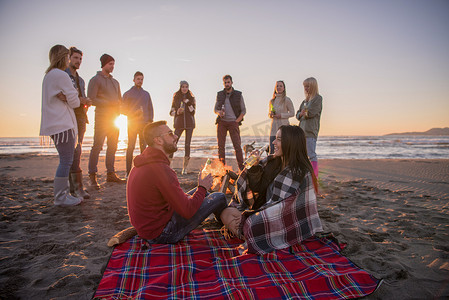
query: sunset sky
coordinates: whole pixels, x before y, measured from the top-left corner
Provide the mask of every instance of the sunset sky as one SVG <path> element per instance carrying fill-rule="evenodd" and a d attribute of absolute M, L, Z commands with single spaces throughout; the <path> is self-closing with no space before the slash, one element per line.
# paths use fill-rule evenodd
<path fill-rule="evenodd" d="M 393 132 L 424 131 L 434 127 L 449 127 L 449 0 L 413 1 L 214 1 L 47 1 L 0 0 L 0 137 L 27 136 L 39 136 L 42 79 L 48 64 L 48 51 L 54 45 L 76 46 L 85 53 L 79 73 L 87 83 L 100 67 L 99 57 L 104 53 L 112 55 L 116 61 L 113 76 L 120 82 L 122 94 L 132 86 L 133 73 L 138 70 L 145 74 L 144 88 L 150 92 L 155 110 L 155 120 L 166 119 L 172 125 L 173 119 L 168 115 L 173 94 L 179 87 L 179 80 L 187 80 L 197 100 L 197 128 L 193 135 L 216 135 L 213 108 L 217 92 L 223 88 L 222 76 L 229 73 L 233 76 L 235 88 L 243 92 L 248 112 L 241 128 L 243 136 L 268 133 L 268 105 L 276 80 L 285 80 L 287 95 L 292 99 L 296 110 L 304 97 L 301 81 L 310 76 L 317 78 L 323 101 L 320 135 L 379 135 Z M 93 108 L 90 108 L 87 135 L 93 135 Z M 296 118 L 289 121 L 297 125 Z"/>

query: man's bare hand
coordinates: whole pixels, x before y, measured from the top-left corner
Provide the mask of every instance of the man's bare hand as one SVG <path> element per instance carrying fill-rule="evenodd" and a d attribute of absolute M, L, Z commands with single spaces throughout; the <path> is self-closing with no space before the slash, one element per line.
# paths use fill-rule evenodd
<path fill-rule="evenodd" d="M 211 174 L 209 174 L 203 177 L 202 176 L 201 171 L 198 178 L 198 186 L 202 186 L 207 189 L 205 190 L 210 190 L 213 184 L 213 178 Z"/>
<path fill-rule="evenodd" d="M 80 101 L 80 103 L 87 106 L 91 106 L 92 104 L 92 100 L 90 98 L 86 97 L 79 97 Z"/>

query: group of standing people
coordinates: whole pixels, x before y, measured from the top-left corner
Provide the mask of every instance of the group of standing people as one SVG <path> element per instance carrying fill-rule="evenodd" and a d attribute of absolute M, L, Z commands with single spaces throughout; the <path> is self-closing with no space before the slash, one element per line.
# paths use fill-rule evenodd
<path fill-rule="evenodd" d="M 313 168 L 315 176 L 318 177 L 318 162 L 316 152 L 316 146 L 320 125 L 320 121 L 322 109 L 322 98 L 318 91 L 318 84 L 316 78 L 310 77 L 303 81 L 305 97 L 296 113 L 296 118 L 299 122 L 299 126 L 304 131 L 307 143 L 307 152 Z M 270 154 L 273 154 L 274 150 L 273 142 L 275 139 L 276 133 L 281 126 L 290 124 L 288 119 L 294 116 L 294 108 L 292 100 L 286 96 L 286 89 L 284 81 L 277 81 L 272 98 L 269 102 L 269 117 L 272 119 L 270 133 Z"/>
<path fill-rule="evenodd" d="M 140 134 L 140 151 L 144 150 L 146 145 L 142 136 L 143 127 L 148 123 L 153 121 L 153 109 L 150 94 L 142 88 L 144 75 L 140 72 L 136 72 L 134 76 L 134 86 L 122 96 L 119 82 L 110 74 L 114 71 L 115 59 L 106 53 L 100 57 L 101 69 L 89 82 L 86 96 L 85 82 L 79 75 L 77 71 L 81 65 L 83 52 L 75 47 L 68 49 L 62 45 L 55 45 L 50 50 L 49 55 L 50 65 L 46 71 L 42 87 L 42 108 L 40 136 L 50 136 L 54 143 L 59 155 L 59 162 L 54 181 L 54 205 L 67 206 L 77 205 L 91 196 L 83 188 L 82 173 L 80 165 L 83 139 L 88 121 L 87 110 L 91 105 L 96 107 L 95 112 L 94 141 L 89 157 L 88 169 L 91 186 L 96 189 L 100 187 L 97 180 L 99 154 L 102 150 L 105 139 L 107 139 L 107 146 L 105 163 L 107 171 L 106 182 L 126 183 L 126 180 L 119 178 L 115 172 L 115 156 L 119 134 L 119 130 L 114 124 L 115 120 L 122 112 L 128 116 L 129 125 L 128 130 L 129 141 L 127 152 L 127 174 L 131 168 L 135 144 L 138 134 Z"/>
<path fill-rule="evenodd" d="M 50 64 L 43 81 L 41 135 L 49 135 L 53 140 L 61 160 L 55 176 L 55 205 L 75 205 L 90 197 L 83 185 L 80 161 L 84 136 L 88 122 L 87 111 L 91 105 L 96 107 L 93 145 L 89 156 L 88 169 L 90 184 L 93 188 L 99 189 L 97 176 L 99 155 L 106 139 L 107 145 L 105 162 L 107 173 L 106 182 L 126 183 L 126 179 L 119 178 L 115 171 L 115 156 L 120 131 L 114 124 L 115 119 L 122 113 L 128 116 L 128 147 L 126 153 L 126 169 L 127 177 L 131 170 L 135 145 L 138 135 L 141 154 L 147 146 L 143 133 L 144 125 L 153 122 L 154 112 L 150 94 L 142 88 L 144 77 L 142 72 L 136 72 L 133 79 L 134 85 L 122 96 L 119 82 L 111 76 L 115 65 L 114 57 L 104 53 L 100 58 L 101 69 L 89 82 L 86 96 L 86 84 L 77 71 L 82 63 L 83 52 L 75 47 L 68 49 L 60 44 L 52 47 L 49 54 Z M 246 109 L 242 92 L 234 89 L 231 75 L 224 75 L 223 80 L 224 89 L 217 93 L 214 111 L 217 115 L 216 121 L 217 129 L 218 155 L 221 162 L 226 165 L 225 152 L 226 138 L 228 131 L 234 148 L 239 170 L 244 168 L 243 153 L 241 143 L 240 126 L 246 113 Z M 309 78 L 304 81 L 305 98 L 296 114 L 296 118 L 300 121 L 300 126 L 306 134 L 308 154 L 317 177 L 318 168 L 315 150 L 321 115 L 322 99 L 318 92 L 317 79 Z M 190 148 L 195 123 L 196 101 L 187 81 L 181 81 L 179 89 L 174 95 L 169 114 L 174 118 L 174 133 L 178 139 L 185 131 L 185 147 L 182 174 L 186 173 L 190 158 Z M 272 98 L 269 102 L 269 116 L 272 120 L 270 134 L 270 153 L 273 154 L 273 143 L 276 133 L 280 126 L 289 124 L 288 119 L 294 115 L 294 108 L 291 99 L 287 95 L 284 81 L 277 81 Z M 69 187 L 66 192 L 66 181 Z"/>

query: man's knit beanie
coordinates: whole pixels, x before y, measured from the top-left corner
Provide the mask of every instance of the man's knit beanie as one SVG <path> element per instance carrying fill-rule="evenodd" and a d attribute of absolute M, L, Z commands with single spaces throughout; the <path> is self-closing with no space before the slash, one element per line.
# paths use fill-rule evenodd
<path fill-rule="evenodd" d="M 101 63 L 101 67 L 105 67 L 104 66 L 111 61 L 115 61 L 113 57 L 107 54 L 103 54 L 100 58 Z"/>

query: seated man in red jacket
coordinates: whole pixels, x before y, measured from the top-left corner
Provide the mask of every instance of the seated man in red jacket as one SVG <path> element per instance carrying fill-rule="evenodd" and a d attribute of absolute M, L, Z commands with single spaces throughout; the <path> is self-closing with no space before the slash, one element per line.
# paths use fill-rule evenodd
<path fill-rule="evenodd" d="M 149 145 L 142 154 L 135 157 L 134 164 L 127 181 L 127 196 L 128 210 L 130 221 L 140 237 L 147 239 L 150 244 L 159 243 L 157 244 L 175 243 L 182 239 L 213 212 L 218 220 L 221 213 L 227 206 L 226 196 L 222 193 L 214 193 L 207 195 L 207 191 L 211 188 L 213 179 L 210 174 L 202 178 L 199 174 L 198 185 L 191 195 L 184 193 L 180 186 L 176 173 L 170 166 L 169 155 L 177 151 L 177 137 L 170 128 L 166 125 L 166 121 L 159 121 L 148 124 L 144 129 L 145 142 Z"/>

